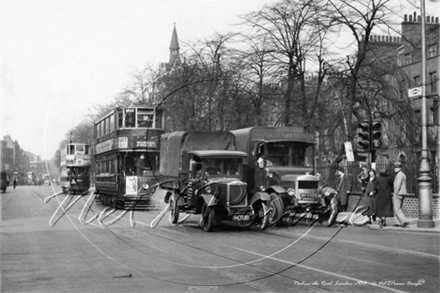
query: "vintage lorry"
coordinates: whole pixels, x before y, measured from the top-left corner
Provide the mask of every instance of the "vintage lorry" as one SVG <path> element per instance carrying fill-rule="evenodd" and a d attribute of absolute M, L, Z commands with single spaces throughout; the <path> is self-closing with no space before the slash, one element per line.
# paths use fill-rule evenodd
<path fill-rule="evenodd" d="M 270 206 L 273 212 L 270 224 L 273 224 L 285 217 L 301 212 L 313 213 L 321 211 L 322 207 L 321 195 L 319 189 L 319 178 L 314 175 L 314 150 L 315 138 L 313 133 L 306 133 L 301 127 L 272 127 L 258 126 L 230 131 L 235 135 L 237 142 L 237 150 L 245 152 L 248 156 L 244 164 L 244 181 L 247 182 L 248 192 L 253 195 L 264 197 L 270 196 L 272 200 Z"/>
<path fill-rule="evenodd" d="M 188 214 L 201 214 L 200 225 L 208 232 L 213 229 L 214 224 L 218 224 L 225 220 L 231 220 L 245 226 L 257 225 L 261 229 L 265 229 L 268 225 L 271 214 L 269 210 L 270 196 L 265 194 L 257 194 L 251 197 L 247 190 L 247 185 L 243 180 L 243 161 L 249 156 L 244 152 L 236 150 L 235 136 L 230 132 L 194 132 L 187 131 L 167 133 L 161 136 L 160 151 L 160 166 L 159 170 L 160 182 L 155 188 L 155 195 L 163 196 L 165 202 L 170 206 L 170 222 L 176 225 L 179 221 L 179 214 L 184 212 Z"/>

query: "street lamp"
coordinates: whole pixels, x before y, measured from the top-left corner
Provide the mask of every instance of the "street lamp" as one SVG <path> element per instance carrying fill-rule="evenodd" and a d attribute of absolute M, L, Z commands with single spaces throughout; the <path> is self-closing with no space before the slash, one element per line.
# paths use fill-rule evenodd
<path fill-rule="evenodd" d="M 432 178 L 430 174 L 430 161 L 428 153 L 427 119 L 427 109 L 426 86 L 426 48 L 425 25 L 425 0 L 421 0 L 421 30 L 422 46 L 421 50 L 422 76 L 422 125 L 421 124 L 422 143 L 420 169 L 420 177 L 417 178 L 419 189 L 419 218 L 416 227 L 431 228 L 435 227 L 432 214 Z"/>

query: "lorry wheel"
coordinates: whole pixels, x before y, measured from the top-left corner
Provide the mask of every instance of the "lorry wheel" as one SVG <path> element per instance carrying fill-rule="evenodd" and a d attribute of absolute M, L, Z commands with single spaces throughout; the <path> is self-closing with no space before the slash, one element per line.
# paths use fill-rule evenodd
<path fill-rule="evenodd" d="M 215 221 L 215 209 L 212 207 L 208 207 L 207 203 L 205 202 L 202 207 L 202 216 L 200 222 L 201 225 L 206 232 L 211 232 L 213 228 Z"/>
<path fill-rule="evenodd" d="M 268 202 L 262 202 L 261 204 L 261 208 L 259 212 L 259 215 L 261 219 L 261 223 L 260 228 L 261 230 L 265 230 L 270 225 L 274 223 L 274 218 L 276 213 L 276 209 L 275 205 L 271 202 L 267 203 Z"/>
<path fill-rule="evenodd" d="M 169 216 L 169 220 L 171 224 L 177 224 L 179 219 L 179 215 L 180 211 L 179 210 L 179 206 L 177 205 L 177 201 L 174 196 L 172 196 L 170 197 L 169 202 L 170 212 Z"/>

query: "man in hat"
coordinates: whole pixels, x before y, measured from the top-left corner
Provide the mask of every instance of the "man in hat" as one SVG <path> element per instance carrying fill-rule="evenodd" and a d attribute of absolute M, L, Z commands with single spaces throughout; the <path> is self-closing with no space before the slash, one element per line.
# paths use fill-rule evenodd
<path fill-rule="evenodd" d="M 339 211 L 344 212 L 346 211 L 347 205 L 348 194 L 350 187 L 349 189 L 349 184 L 347 176 L 345 175 L 344 168 L 338 168 L 335 175 L 339 176 L 339 180 L 337 188 L 339 205 L 340 205 L 339 210 Z"/>
<path fill-rule="evenodd" d="M 407 193 L 406 184 L 406 176 L 402 170 L 402 163 L 398 161 L 394 163 L 394 169 L 395 175 L 393 187 L 393 204 L 394 214 L 398 223 L 393 226 L 395 226 L 404 228 L 407 227 L 409 223 L 405 217 L 404 213 L 403 213 L 402 209 L 404 198 Z"/>

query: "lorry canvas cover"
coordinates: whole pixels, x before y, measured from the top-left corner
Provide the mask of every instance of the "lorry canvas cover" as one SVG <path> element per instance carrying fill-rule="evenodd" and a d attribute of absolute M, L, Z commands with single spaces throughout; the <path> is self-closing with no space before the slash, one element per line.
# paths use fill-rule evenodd
<path fill-rule="evenodd" d="M 160 148 L 160 169 L 159 171 L 161 175 L 176 177 L 178 177 L 180 173 L 187 174 L 189 170 L 189 161 L 188 152 L 196 150 L 236 150 L 235 137 L 231 132 L 194 132 L 186 131 L 184 132 L 175 132 L 163 134 L 161 137 Z"/>

